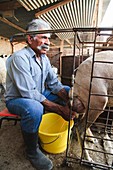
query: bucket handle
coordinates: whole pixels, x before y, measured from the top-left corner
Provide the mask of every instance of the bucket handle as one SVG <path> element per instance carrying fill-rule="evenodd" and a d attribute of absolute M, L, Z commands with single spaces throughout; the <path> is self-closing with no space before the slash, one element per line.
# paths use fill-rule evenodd
<path fill-rule="evenodd" d="M 54 142 L 58 139 L 59 139 L 60 136 L 57 136 L 56 139 L 55 139 L 52 141 L 47 143 L 43 143 L 40 139 L 40 143 L 45 145 L 46 144 L 50 144 Z"/>

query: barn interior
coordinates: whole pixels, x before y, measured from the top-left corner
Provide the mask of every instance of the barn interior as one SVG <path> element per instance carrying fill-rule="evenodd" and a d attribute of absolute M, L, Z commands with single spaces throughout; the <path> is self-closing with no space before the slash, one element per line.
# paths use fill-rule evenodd
<path fill-rule="evenodd" d="M 48 52 L 48 56 L 50 60 L 52 66 L 59 78 L 63 84 L 68 85 L 73 88 L 74 84 L 75 72 L 81 63 L 91 56 L 93 56 L 93 67 L 95 64 L 95 54 L 101 51 L 113 50 L 113 22 L 112 20 L 113 16 L 112 12 L 113 0 L 37 0 L 0 0 L 0 56 L 3 58 L 10 56 L 14 52 L 26 46 L 26 24 L 34 18 L 40 18 L 50 23 L 52 30 L 45 31 L 51 33 L 50 43 L 50 49 Z M 113 107 L 107 107 L 103 110 L 103 114 L 99 116 L 95 123 L 92 122 L 91 130 L 94 136 L 92 136 L 86 133 L 86 129 L 84 129 L 84 141 L 82 147 L 82 153 L 80 156 L 80 149 L 79 142 L 75 140 L 75 133 L 76 125 L 80 118 L 75 121 L 75 125 L 72 132 L 72 141 L 70 145 L 69 135 L 67 139 L 68 142 L 66 152 L 64 155 L 59 155 L 58 160 L 60 156 L 66 159 L 66 167 L 57 166 L 56 164 L 54 169 L 66 169 L 67 165 L 73 169 L 75 168 L 75 164 L 82 170 L 82 165 L 85 165 L 86 170 L 91 168 L 94 169 L 105 169 L 103 170 L 113 169 L 113 111 Z M 11 163 L 8 162 L 6 156 L 3 157 L 3 153 L 1 153 L 1 170 L 14 169 Z M 12 124 L 2 121 L 2 125 L 0 131 L 2 131 L 1 142 L 4 134 L 5 137 L 5 130 L 10 126 L 12 129 Z M 90 143 L 85 146 L 88 137 L 94 139 L 98 139 L 99 143 L 95 144 Z M 94 160 L 94 162 L 85 158 L 84 154 L 86 150 L 90 153 Z M 90 108 L 90 98 L 92 94 L 90 85 L 87 113 Z M 110 142 L 110 150 L 105 151 L 104 145 L 105 141 L 108 147 Z M 26 167 L 22 166 L 18 166 L 17 170 L 28 167 L 25 162 Z M 92 68 L 91 80 L 94 79 L 93 74 L 93 70 Z M 1 98 L 1 104 L 3 108 L 6 104 L 2 104 L 3 100 Z M 86 121 L 86 127 L 88 122 L 87 116 Z M 102 79 L 102 77 L 97 77 L 97 79 Z M 105 138 L 103 137 L 107 134 L 109 135 Z M 53 160 L 57 158 L 51 156 Z M 32 169 L 29 164 L 29 169 L 32 170 Z M 112 98 L 112 94 L 108 95 Z M 40 34 L 40 31 L 35 32 Z M 112 80 L 113 78 L 108 78 L 108 79 Z M 8 133 L 12 132 L 10 130 Z M 77 155 L 79 152 L 79 156 Z"/>

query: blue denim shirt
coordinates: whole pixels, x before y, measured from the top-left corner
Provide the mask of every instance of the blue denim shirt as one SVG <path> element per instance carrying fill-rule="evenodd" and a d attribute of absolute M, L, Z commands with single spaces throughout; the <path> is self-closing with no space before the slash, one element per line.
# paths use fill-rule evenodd
<path fill-rule="evenodd" d="M 6 86 L 6 90 L 5 97 L 6 101 L 10 99 L 22 97 L 25 98 L 30 98 L 38 101 L 41 102 L 47 98 L 43 95 L 45 88 L 46 87 L 48 88 L 55 94 L 60 90 L 64 87 L 58 79 L 56 74 L 54 73 L 49 60 L 47 56 L 45 55 L 41 55 L 41 63 L 36 60 L 36 55 L 34 51 L 29 47 L 26 47 L 21 50 L 16 52 L 7 59 L 6 63 L 7 71 Z"/>

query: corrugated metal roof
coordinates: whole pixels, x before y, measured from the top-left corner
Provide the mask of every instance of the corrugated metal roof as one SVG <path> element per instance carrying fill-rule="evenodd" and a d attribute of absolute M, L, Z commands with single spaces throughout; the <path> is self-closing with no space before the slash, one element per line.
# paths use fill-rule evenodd
<path fill-rule="evenodd" d="M 54 30 L 58 29 L 62 29 L 87 27 L 94 27 L 98 25 L 100 23 L 108 5 L 111 0 L 0 0 L 0 32 L 1 36 L 7 37 L 9 38 L 13 35 L 22 32 L 26 32 L 25 28 L 26 28 L 27 23 L 33 19 L 35 17 L 41 18 L 49 22 Z M 64 33 L 60 33 L 56 32 L 57 36 L 62 40 L 66 40 L 70 45 L 71 43 L 71 39 L 74 35 L 70 32 Z M 86 33 L 81 32 L 81 38 L 87 40 L 85 39 L 89 39 L 90 35 Z"/>
<path fill-rule="evenodd" d="M 39 18 L 41 18 L 49 22 L 51 25 L 53 29 L 73 28 L 80 27 L 91 27 L 95 26 L 94 20 L 95 10 L 98 0 L 72 0 L 71 2 L 67 2 L 66 4 L 59 6 L 56 8 L 46 12 L 45 13 L 38 16 L 38 12 L 36 15 Z M 57 2 L 62 2 L 64 1 L 54 0 L 18 0 L 26 9 L 27 10 L 33 10 L 44 7 L 43 8 L 43 9 L 47 7 L 49 4 L 53 5 Z M 63 40 L 65 39 L 69 39 L 73 37 L 73 34 L 71 33 L 60 33 L 62 34 L 57 34 L 58 37 Z"/>

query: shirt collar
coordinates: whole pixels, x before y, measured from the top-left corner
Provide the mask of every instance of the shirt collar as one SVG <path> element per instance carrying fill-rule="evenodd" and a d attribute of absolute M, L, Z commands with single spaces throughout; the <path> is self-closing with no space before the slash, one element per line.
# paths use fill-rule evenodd
<path fill-rule="evenodd" d="M 33 48 L 31 48 L 28 46 L 26 47 L 31 57 L 37 56 L 36 55 L 36 53 L 31 49 Z"/>
<path fill-rule="evenodd" d="M 31 57 L 34 58 L 32 57 L 36 57 L 36 53 L 33 51 L 31 47 L 28 46 L 26 47 L 28 51 L 29 52 Z M 41 54 L 41 57 L 45 57 L 46 55 L 45 54 Z"/>

